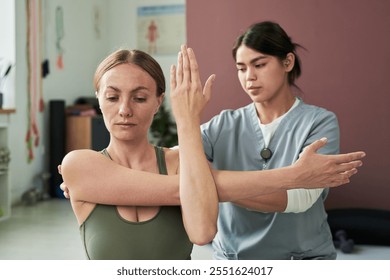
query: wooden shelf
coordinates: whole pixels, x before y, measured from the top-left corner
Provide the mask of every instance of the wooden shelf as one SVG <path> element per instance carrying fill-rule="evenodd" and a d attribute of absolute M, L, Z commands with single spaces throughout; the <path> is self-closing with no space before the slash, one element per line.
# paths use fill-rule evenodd
<path fill-rule="evenodd" d="M 110 139 L 110 135 L 105 126 L 102 116 L 66 116 L 66 133 L 65 154 L 73 150 L 82 149 L 103 150 L 101 149 L 106 148 L 109 143 Z"/>
<path fill-rule="evenodd" d="M 17 112 L 16 111 L 16 109 L 0 109 L 0 114 L 9 114 Z"/>

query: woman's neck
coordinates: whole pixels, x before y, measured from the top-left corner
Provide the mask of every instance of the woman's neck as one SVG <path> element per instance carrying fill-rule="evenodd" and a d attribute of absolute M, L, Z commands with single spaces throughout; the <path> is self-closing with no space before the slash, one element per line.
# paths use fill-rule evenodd
<path fill-rule="evenodd" d="M 295 97 L 291 92 L 284 95 L 280 95 L 271 100 L 263 102 L 256 102 L 255 104 L 258 115 L 262 124 L 266 124 L 270 123 L 281 116 L 285 114 L 293 105 L 295 101 Z"/>
<path fill-rule="evenodd" d="M 123 166 L 134 169 L 152 172 L 155 171 L 156 165 L 156 159 L 155 155 L 154 146 L 147 141 L 138 142 L 122 141 L 115 139 L 111 139 L 110 143 L 107 148 L 107 151 L 113 161 Z"/>

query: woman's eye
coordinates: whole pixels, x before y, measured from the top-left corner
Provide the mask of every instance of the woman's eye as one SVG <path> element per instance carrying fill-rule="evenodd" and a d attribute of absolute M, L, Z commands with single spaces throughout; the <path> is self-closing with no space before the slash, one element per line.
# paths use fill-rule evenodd
<path fill-rule="evenodd" d="M 254 66 L 257 68 L 261 68 L 265 66 L 267 64 L 262 63 L 264 64 L 258 64 Z"/>
<path fill-rule="evenodd" d="M 247 69 L 243 68 L 237 68 L 237 71 L 239 72 L 243 72 Z"/>
<path fill-rule="evenodd" d="M 108 96 L 105 98 L 109 101 L 116 101 L 118 98 L 119 97 L 113 96 Z"/>
<path fill-rule="evenodd" d="M 140 97 L 135 97 L 134 100 L 135 102 L 142 103 L 146 101 L 146 98 Z"/>

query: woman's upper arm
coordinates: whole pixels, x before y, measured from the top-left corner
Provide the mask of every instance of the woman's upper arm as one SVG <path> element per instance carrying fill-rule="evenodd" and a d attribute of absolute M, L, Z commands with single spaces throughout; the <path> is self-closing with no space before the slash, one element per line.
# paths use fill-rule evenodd
<path fill-rule="evenodd" d="M 76 150 L 69 153 L 64 157 L 61 168 L 64 181 L 69 189 L 70 196 L 77 200 L 103 204 L 120 205 L 142 205 L 147 206 L 170 205 L 180 205 L 178 181 L 178 176 L 168 176 L 130 169 L 117 164 L 98 152 L 90 150 Z"/>

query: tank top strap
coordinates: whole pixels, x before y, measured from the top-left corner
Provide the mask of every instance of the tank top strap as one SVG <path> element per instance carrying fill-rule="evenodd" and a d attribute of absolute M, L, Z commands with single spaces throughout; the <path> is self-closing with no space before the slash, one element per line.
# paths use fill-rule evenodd
<path fill-rule="evenodd" d="M 156 154 L 158 167 L 159 169 L 159 173 L 164 175 L 168 175 L 165 159 L 165 156 L 163 148 L 158 146 L 154 146 Z"/>
<path fill-rule="evenodd" d="M 168 175 L 165 159 L 165 154 L 163 148 L 158 146 L 154 146 L 157 160 L 158 167 L 159 169 L 159 173 L 164 175 Z M 101 153 L 107 157 L 112 160 L 112 159 L 108 152 L 105 147 L 105 149 L 101 150 L 100 153 Z"/>
<path fill-rule="evenodd" d="M 107 150 L 106 149 L 105 147 L 104 149 L 99 152 L 108 158 L 112 160 L 112 159 Z"/>

